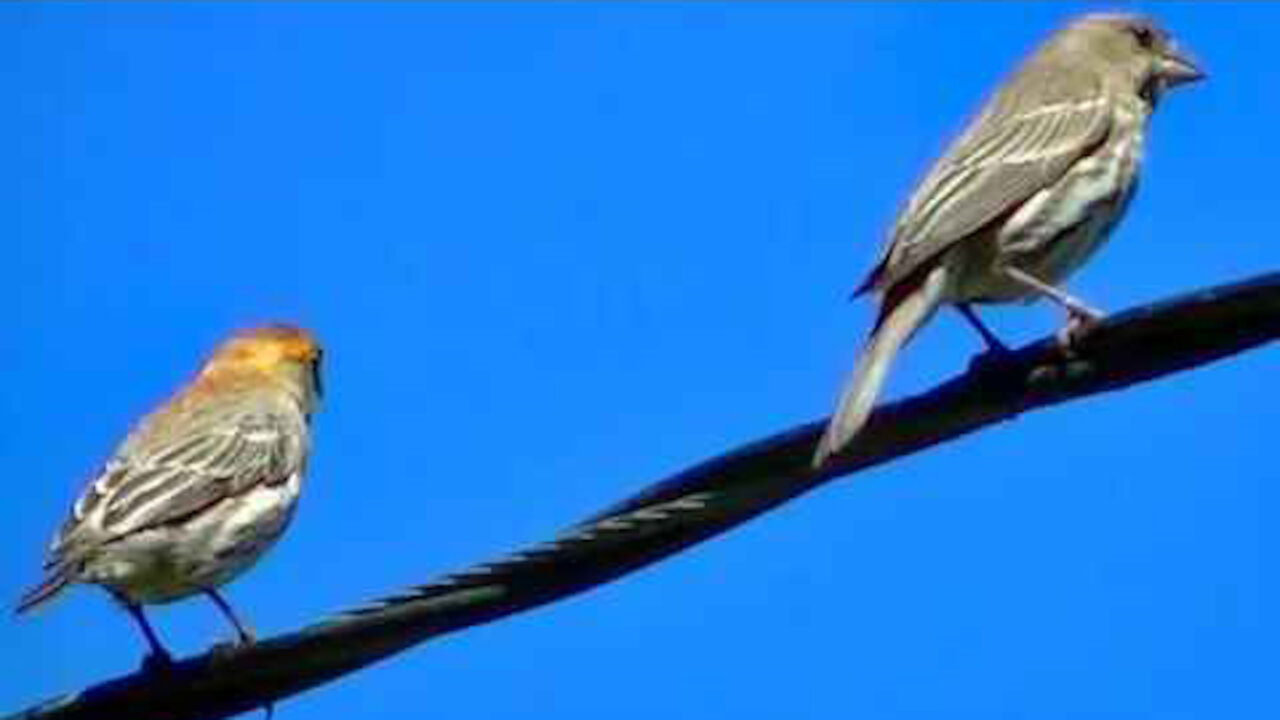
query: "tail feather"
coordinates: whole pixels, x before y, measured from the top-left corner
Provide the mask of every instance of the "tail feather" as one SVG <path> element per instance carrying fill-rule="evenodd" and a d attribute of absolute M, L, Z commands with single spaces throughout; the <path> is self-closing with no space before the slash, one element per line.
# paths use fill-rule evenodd
<path fill-rule="evenodd" d="M 21 614 L 28 612 L 53 598 L 72 582 L 70 574 L 63 568 L 54 568 L 40 584 L 30 590 L 21 597 L 14 612 Z"/>
<path fill-rule="evenodd" d="M 842 393 L 837 407 L 817 447 L 813 462 L 814 467 L 820 467 L 833 455 L 842 451 L 864 425 L 881 390 L 891 363 L 898 351 L 933 314 L 941 302 L 946 282 L 946 267 L 940 264 L 925 274 L 920 283 L 900 295 L 891 292 L 883 302 L 880 318 L 867 340 L 853 372 Z"/>

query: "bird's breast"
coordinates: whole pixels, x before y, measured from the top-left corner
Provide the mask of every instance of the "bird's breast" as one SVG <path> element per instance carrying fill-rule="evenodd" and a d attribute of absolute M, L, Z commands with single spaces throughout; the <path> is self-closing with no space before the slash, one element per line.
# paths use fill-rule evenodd
<path fill-rule="evenodd" d="M 965 281 L 956 293 L 962 301 L 1007 302 L 1033 299 L 1036 295 L 1021 284 L 1012 281 L 999 270 L 1001 264 L 1012 264 L 1051 284 L 1059 284 L 1083 265 L 1105 242 L 1125 211 L 1134 192 L 1142 153 L 1143 134 L 1141 122 L 1113 132 L 1110 139 L 1094 152 L 1081 158 L 1057 181 L 1034 194 L 995 232 L 990 249 L 979 263 L 968 263 L 962 276 Z"/>

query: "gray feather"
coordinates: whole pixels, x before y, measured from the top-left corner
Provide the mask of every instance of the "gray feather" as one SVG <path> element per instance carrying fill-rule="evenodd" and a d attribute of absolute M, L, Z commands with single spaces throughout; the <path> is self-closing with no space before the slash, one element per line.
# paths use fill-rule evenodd
<path fill-rule="evenodd" d="M 917 285 L 895 302 L 884 306 L 879 320 L 860 353 L 856 366 L 842 393 L 838 406 L 816 450 L 813 465 L 818 468 L 831 456 L 841 451 L 857 434 L 865 423 L 885 381 L 890 364 L 900 348 L 934 313 L 942 301 L 948 280 L 946 265 L 938 264 Z"/>

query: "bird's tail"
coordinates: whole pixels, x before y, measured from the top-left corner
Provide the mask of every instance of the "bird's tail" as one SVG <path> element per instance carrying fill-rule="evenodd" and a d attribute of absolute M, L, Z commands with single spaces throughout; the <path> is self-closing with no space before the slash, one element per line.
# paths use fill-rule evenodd
<path fill-rule="evenodd" d="M 886 378 L 891 361 L 905 342 L 931 317 L 941 302 L 946 282 L 946 267 L 939 264 L 925 274 L 920 282 L 901 290 L 894 288 L 883 298 L 880 315 L 862 350 L 855 368 L 841 395 L 838 406 L 819 443 L 813 461 L 814 467 L 820 467 L 831 456 L 843 450 L 864 425 Z"/>
<path fill-rule="evenodd" d="M 23 595 L 18 602 L 15 612 L 19 614 L 25 613 L 53 598 L 72 582 L 72 577 L 65 567 L 56 567 L 51 569 L 42 582 Z"/>

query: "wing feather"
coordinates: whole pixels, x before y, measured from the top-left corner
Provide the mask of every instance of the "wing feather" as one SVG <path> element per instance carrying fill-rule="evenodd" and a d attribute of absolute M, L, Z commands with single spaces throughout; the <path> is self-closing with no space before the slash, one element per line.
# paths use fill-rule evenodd
<path fill-rule="evenodd" d="M 1110 130 L 1112 115 L 1100 80 L 1075 74 L 1076 85 L 1059 80 L 1042 86 L 1031 85 L 1030 97 L 1020 99 L 997 95 L 932 168 L 912 195 L 894 227 L 892 239 L 872 273 L 859 291 L 887 287 L 912 274 L 937 254 L 1008 213 L 1038 191 L 1057 181 L 1076 161 L 1104 142 Z"/>
<path fill-rule="evenodd" d="M 104 518 L 104 527 L 112 533 L 121 534 L 182 519 L 226 497 L 238 495 L 259 484 L 280 482 L 299 469 L 301 452 L 291 451 L 295 436 L 284 417 L 276 414 L 246 414 L 235 423 L 207 429 L 197 437 L 185 440 L 182 454 L 170 455 L 163 464 L 156 464 L 147 458 L 135 458 L 130 462 L 139 469 L 119 484 L 108 500 Z"/>
<path fill-rule="evenodd" d="M 79 500 L 51 547 L 49 563 L 55 565 L 84 546 L 100 544 L 138 531 L 180 521 L 228 497 L 239 495 L 258 485 L 282 482 L 302 470 L 305 454 L 305 420 L 291 413 L 259 409 L 224 418 L 210 418 L 194 426 L 189 432 L 155 443 L 126 442 L 121 454 L 111 459 Z M 101 510 L 100 524 L 90 533 L 86 532 L 85 517 L 94 510 Z"/>

